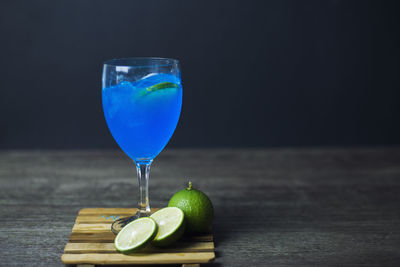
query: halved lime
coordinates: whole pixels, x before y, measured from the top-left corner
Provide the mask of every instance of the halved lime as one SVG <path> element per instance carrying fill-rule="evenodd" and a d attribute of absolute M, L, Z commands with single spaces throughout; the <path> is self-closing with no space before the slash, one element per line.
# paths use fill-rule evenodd
<path fill-rule="evenodd" d="M 152 219 L 148 217 L 144 217 L 135 220 L 126 225 L 118 234 L 115 239 L 114 244 L 116 249 L 120 252 L 126 254 L 139 250 L 149 244 L 153 239 L 156 236 L 158 227 L 156 222 Z"/>
<path fill-rule="evenodd" d="M 151 215 L 151 218 L 157 222 L 158 226 L 158 232 L 155 238 L 153 239 L 152 244 L 156 246 L 166 246 L 174 242 L 180 238 L 183 234 L 185 229 L 184 214 L 179 208 L 173 207 L 168 207 L 159 210 Z"/>

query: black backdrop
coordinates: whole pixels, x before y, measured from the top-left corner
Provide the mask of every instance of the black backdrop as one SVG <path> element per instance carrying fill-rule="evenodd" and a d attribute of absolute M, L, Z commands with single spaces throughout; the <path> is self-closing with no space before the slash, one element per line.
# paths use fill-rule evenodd
<path fill-rule="evenodd" d="M 395 1 L 188 1 L 123 1 L 85 0 L 29 1 L 0 1 L 0 53 L 1 57 L 0 72 L 0 148 L 111 148 L 116 146 L 108 130 L 102 114 L 100 81 L 103 61 L 110 58 L 144 56 L 172 57 L 181 60 L 184 89 L 184 102 L 181 120 L 169 146 L 187 147 L 294 146 L 324 145 L 387 145 L 400 143 L 400 97 L 399 8 Z"/>

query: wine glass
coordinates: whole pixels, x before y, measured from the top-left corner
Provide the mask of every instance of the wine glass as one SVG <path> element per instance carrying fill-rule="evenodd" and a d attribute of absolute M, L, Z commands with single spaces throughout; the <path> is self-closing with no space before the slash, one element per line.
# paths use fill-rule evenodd
<path fill-rule="evenodd" d="M 138 210 L 136 214 L 130 217 L 119 219 L 113 222 L 111 229 L 116 235 L 127 223 L 137 218 L 151 215 L 149 200 L 148 186 L 150 167 L 153 160 L 167 144 L 175 129 L 179 119 L 182 103 L 182 90 L 180 69 L 178 60 L 165 58 L 122 58 L 109 60 L 104 63 L 102 79 L 102 99 L 104 115 L 111 134 L 120 147 L 134 162 L 136 166 L 139 185 L 139 191 Z"/>

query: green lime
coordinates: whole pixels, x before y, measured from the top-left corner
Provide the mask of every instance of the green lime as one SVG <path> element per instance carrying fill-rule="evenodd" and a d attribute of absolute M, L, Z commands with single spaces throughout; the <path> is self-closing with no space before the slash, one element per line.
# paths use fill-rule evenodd
<path fill-rule="evenodd" d="M 126 254 L 137 251 L 146 246 L 153 240 L 157 233 L 158 226 L 154 220 L 148 217 L 144 217 L 135 220 L 126 225 L 118 234 L 115 239 L 114 244 L 116 249 L 120 252 Z"/>
<path fill-rule="evenodd" d="M 188 232 L 208 232 L 210 231 L 214 213 L 213 210 L 213 206 L 210 200 L 207 195 L 200 191 L 192 188 L 192 184 L 193 183 L 189 182 L 188 188 L 179 191 L 172 196 L 168 204 L 168 207 L 175 207 L 179 208 L 184 212 L 186 224 L 186 228 Z"/>
<path fill-rule="evenodd" d="M 163 83 L 159 83 L 146 88 L 145 90 L 140 92 L 139 95 L 139 96 L 143 96 L 151 92 L 152 92 L 163 89 L 179 88 L 179 85 L 171 82 L 161 82 Z"/>
<path fill-rule="evenodd" d="M 174 242 L 180 238 L 183 234 L 185 229 L 184 214 L 179 208 L 173 207 L 168 207 L 159 210 L 151 215 L 150 217 L 155 220 L 158 226 L 158 232 L 155 238 L 153 239 L 152 244 L 156 246 L 166 246 Z"/>
<path fill-rule="evenodd" d="M 170 82 L 161 82 L 163 83 L 159 83 L 154 85 L 147 88 L 145 89 L 149 92 L 158 90 L 162 89 L 171 88 L 178 88 L 179 86 L 180 85 Z"/>

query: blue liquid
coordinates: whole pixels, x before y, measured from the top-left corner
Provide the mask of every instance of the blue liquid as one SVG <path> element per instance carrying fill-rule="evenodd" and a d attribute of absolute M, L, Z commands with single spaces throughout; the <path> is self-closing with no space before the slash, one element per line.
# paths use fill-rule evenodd
<path fill-rule="evenodd" d="M 135 161 L 145 161 L 155 158 L 167 144 L 175 129 L 179 119 L 182 103 L 182 89 L 180 79 L 173 75 L 167 74 L 152 74 L 141 80 L 134 82 L 122 82 L 117 85 L 103 88 L 102 93 L 103 109 L 108 126 L 114 138 L 124 152 Z M 165 88 L 149 92 L 146 88 L 164 82 L 169 82 L 179 85 L 178 88 Z"/>

